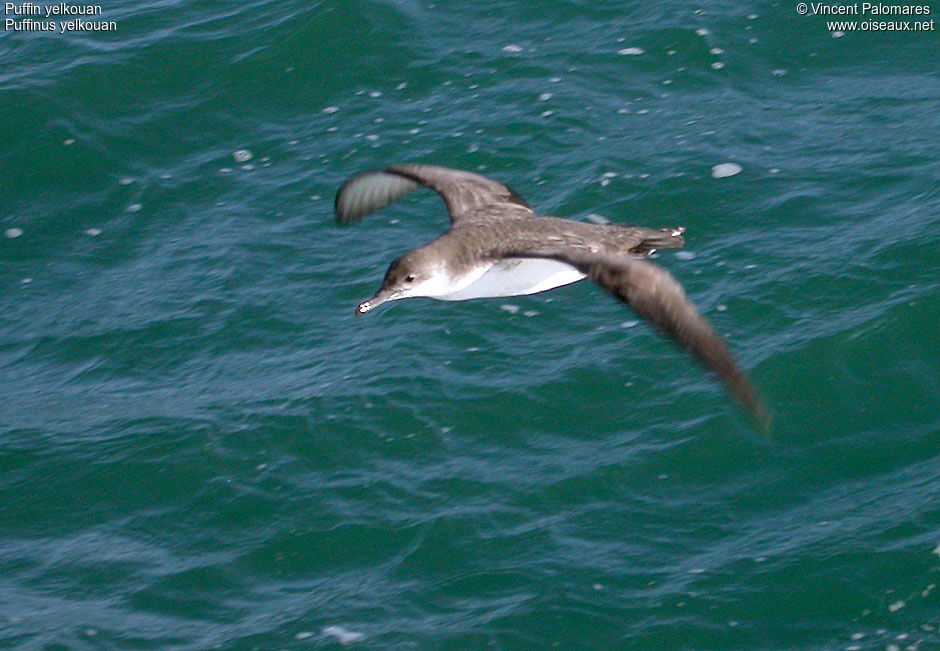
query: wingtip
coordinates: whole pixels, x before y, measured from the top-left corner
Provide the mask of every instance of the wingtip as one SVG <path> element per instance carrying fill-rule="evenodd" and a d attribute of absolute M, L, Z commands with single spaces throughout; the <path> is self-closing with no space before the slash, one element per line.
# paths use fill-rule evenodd
<path fill-rule="evenodd" d="M 766 406 L 762 401 L 758 399 L 754 408 L 750 409 L 750 414 L 757 428 L 759 434 L 767 441 L 772 441 L 774 437 L 774 414 Z"/>
<path fill-rule="evenodd" d="M 336 221 L 341 224 L 349 224 L 361 221 L 366 216 L 380 209 L 418 187 L 418 183 L 396 171 L 393 166 L 382 170 L 373 170 L 360 173 L 344 181 L 338 191 L 334 201 L 334 213 Z"/>

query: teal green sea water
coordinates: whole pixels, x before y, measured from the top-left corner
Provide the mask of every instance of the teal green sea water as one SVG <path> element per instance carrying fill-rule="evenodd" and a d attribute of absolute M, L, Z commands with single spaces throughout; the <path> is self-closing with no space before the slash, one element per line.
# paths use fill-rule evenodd
<path fill-rule="evenodd" d="M 793 2 L 451 2 L 364 0 L 214 2 L 121 0 L 101 7 L 114 32 L 0 30 L 0 640 L 0 646 L 27 648 L 546 648 L 940 648 L 940 39 L 937 32 L 835 31 Z M 528 297 L 464 302 L 402 301 L 357 320 L 353 308 L 377 289 L 388 262 L 444 230 L 447 211 L 433 192 L 416 193 L 352 229 L 334 224 L 332 201 L 340 182 L 356 172 L 412 160 L 481 172 L 510 185 L 542 214 L 659 227 L 685 225 L 686 250 L 657 255 L 724 338 L 776 416 L 772 437 L 764 439 L 711 376 L 624 307 L 587 282 Z M 735 162 L 741 173 L 714 179 L 712 167 Z"/>

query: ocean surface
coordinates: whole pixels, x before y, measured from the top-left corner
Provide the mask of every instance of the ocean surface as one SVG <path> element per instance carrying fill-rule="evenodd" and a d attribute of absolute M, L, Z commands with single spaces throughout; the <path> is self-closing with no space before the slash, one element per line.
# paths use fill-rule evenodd
<path fill-rule="evenodd" d="M 67 18 L 6 14 L 0 44 L 0 647 L 25 648 L 693 648 L 932 649 L 940 643 L 940 33 L 834 29 L 793 2 L 449 2 L 408 0 L 118 1 L 101 6 L 97 28 L 45 32 L 27 24 Z M 448 225 L 444 204 L 430 191 L 417 192 L 353 228 L 335 224 L 332 201 L 343 179 L 397 162 L 423 162 L 480 172 L 508 184 L 544 215 L 656 227 L 686 226 L 686 250 L 656 254 L 723 337 L 775 415 L 773 430 L 762 436 L 714 378 L 620 303 L 587 282 L 535 296 L 465 302 L 401 301 L 356 319 L 353 308 L 374 293 L 390 260 L 436 237 Z M 891 21 L 940 19 L 940 2 L 928 0 L 929 16 L 879 18 Z"/>

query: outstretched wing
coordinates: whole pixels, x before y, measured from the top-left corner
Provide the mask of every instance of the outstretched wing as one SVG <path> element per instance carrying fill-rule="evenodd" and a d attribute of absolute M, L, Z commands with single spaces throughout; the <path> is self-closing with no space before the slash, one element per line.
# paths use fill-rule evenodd
<path fill-rule="evenodd" d="M 567 248 L 540 251 L 534 248 L 527 253 L 521 250 L 515 254 L 537 257 L 549 257 L 572 265 L 584 273 L 607 292 L 625 303 L 675 341 L 719 377 L 731 393 L 767 431 L 770 419 L 763 405 L 724 343 L 688 300 L 682 287 L 667 270 L 642 259 L 599 254 Z"/>
<path fill-rule="evenodd" d="M 354 222 L 396 200 L 422 185 L 434 190 L 444 199 L 453 225 L 472 222 L 486 222 L 490 220 L 525 219 L 536 217 L 531 207 L 518 195 L 506 186 L 476 174 L 447 168 L 416 164 L 392 166 L 381 171 L 366 172 L 351 178 L 342 185 L 335 199 L 336 220 L 342 223 Z"/>

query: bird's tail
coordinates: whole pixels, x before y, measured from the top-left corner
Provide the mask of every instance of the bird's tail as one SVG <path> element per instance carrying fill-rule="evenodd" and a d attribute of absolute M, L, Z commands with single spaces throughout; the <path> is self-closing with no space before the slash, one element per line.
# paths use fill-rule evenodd
<path fill-rule="evenodd" d="M 643 239 L 630 250 L 631 253 L 642 255 L 648 255 L 658 249 L 675 249 L 684 247 L 684 239 L 681 235 L 685 232 L 685 227 L 677 227 L 654 230 L 650 229 L 643 233 Z"/>

